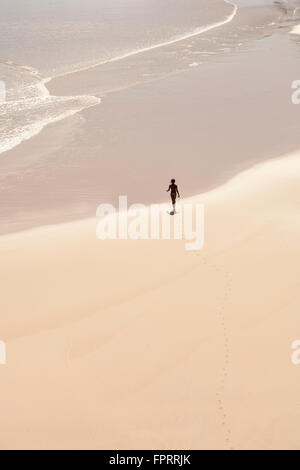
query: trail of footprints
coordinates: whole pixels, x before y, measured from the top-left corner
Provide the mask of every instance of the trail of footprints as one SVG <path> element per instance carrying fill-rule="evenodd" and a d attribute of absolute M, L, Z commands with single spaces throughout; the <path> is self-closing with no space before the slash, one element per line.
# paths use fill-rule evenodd
<path fill-rule="evenodd" d="M 210 268 L 216 272 L 223 275 L 226 280 L 226 287 L 221 297 L 220 306 L 217 313 L 221 328 L 222 327 L 224 355 L 224 359 L 221 376 L 220 376 L 218 389 L 216 393 L 217 404 L 220 417 L 220 422 L 225 434 L 225 445 L 228 450 L 234 450 L 232 437 L 232 433 L 228 418 L 228 414 L 225 403 L 225 388 L 227 380 L 229 374 L 230 358 L 231 353 L 230 348 L 230 344 L 228 328 L 226 323 L 225 308 L 232 290 L 232 279 L 230 274 L 212 261 L 208 261 L 206 258 L 202 258 L 203 263 L 206 267 Z"/>
<path fill-rule="evenodd" d="M 222 371 L 222 374 L 219 381 L 219 388 L 216 394 L 217 402 L 222 426 L 225 433 L 225 441 L 226 447 L 230 450 L 234 450 L 232 439 L 232 433 L 228 419 L 228 415 L 225 403 L 225 388 L 227 379 L 229 374 L 230 358 L 230 347 L 229 334 L 226 321 L 225 310 L 226 305 L 228 302 L 232 287 L 232 280 L 230 274 L 224 270 L 223 274 L 226 280 L 226 287 L 221 299 L 220 307 L 218 310 L 218 316 L 222 330 L 223 336 L 224 359 Z M 206 264 L 218 272 L 222 272 L 222 268 L 212 262 Z"/>

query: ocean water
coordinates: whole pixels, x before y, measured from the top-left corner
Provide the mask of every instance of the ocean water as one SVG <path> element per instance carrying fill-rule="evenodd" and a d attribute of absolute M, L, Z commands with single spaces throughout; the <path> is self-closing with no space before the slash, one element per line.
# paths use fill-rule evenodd
<path fill-rule="evenodd" d="M 0 56 L 5 59 L 33 67 L 45 76 L 67 71 L 129 53 L 135 50 L 146 48 L 194 33 L 198 28 L 224 19 L 224 0 L 57 0 L 43 2 L 39 0 L 11 0 L 1 6 Z M 228 14 L 234 7 L 226 5 Z"/>
<path fill-rule="evenodd" d="M 0 80 L 5 85 L 6 97 L 0 104 L 0 153 L 7 151 L 41 131 L 46 125 L 71 115 L 85 108 L 99 104 L 101 99 L 91 96 L 74 96 L 60 97 L 50 96 L 47 87 L 47 82 L 56 77 L 139 53 L 166 45 L 197 34 L 231 20 L 237 11 L 233 3 L 221 0 L 54 0 L 44 2 L 38 0 L 11 0 L 1 5 L 0 30 Z"/>

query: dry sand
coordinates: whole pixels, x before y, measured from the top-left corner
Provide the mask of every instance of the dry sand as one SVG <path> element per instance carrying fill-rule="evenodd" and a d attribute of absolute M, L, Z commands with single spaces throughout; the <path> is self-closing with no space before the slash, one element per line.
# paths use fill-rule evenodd
<path fill-rule="evenodd" d="M 2 449 L 89 448 L 230 449 L 280 449 L 299 448 L 300 417 L 299 396 L 300 391 L 299 370 L 291 362 L 291 342 L 299 337 L 299 280 L 300 194 L 300 154 L 262 164 L 238 176 L 220 188 L 191 200 L 206 203 L 206 242 L 203 251 L 191 253 L 184 250 L 184 241 L 98 241 L 95 236 L 96 219 L 37 230 L 0 238 L 0 275 L 2 290 L 0 309 L 3 314 L 0 337 L 7 342 L 7 366 L 0 366 L 0 445 Z"/>

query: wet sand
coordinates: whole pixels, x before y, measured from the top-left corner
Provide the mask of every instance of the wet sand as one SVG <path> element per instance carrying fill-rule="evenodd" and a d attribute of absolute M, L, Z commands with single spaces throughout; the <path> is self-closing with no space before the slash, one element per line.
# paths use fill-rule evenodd
<path fill-rule="evenodd" d="M 120 194 L 127 194 L 132 202 L 150 203 L 163 200 L 165 186 L 171 177 L 176 177 L 185 196 L 196 194 L 218 185 L 233 175 L 259 161 L 278 156 L 299 146 L 299 138 L 295 126 L 300 110 L 290 102 L 290 84 L 297 76 L 299 65 L 297 36 L 286 34 L 287 30 L 271 25 L 267 35 L 264 25 L 275 22 L 282 13 L 276 8 L 248 8 L 240 10 L 233 22 L 181 45 L 184 51 L 190 44 L 192 52 L 208 52 L 201 66 L 168 75 L 166 70 L 155 80 L 117 91 L 109 90 L 106 77 L 122 76 L 122 82 L 132 82 L 132 60 L 136 66 L 133 72 L 139 74 L 148 63 L 144 56 L 136 57 L 99 69 L 54 80 L 48 85 L 52 94 L 65 94 L 68 87 L 70 94 L 85 93 L 85 85 L 103 100 L 101 104 L 70 118 L 48 127 L 36 137 L 0 157 L 1 198 L 5 201 L 0 214 L 1 225 L 0 233 L 10 233 L 28 228 L 94 216 L 97 206 L 105 201 L 115 203 Z M 241 29 L 246 29 L 249 37 L 240 47 L 236 36 Z M 164 64 L 166 55 L 173 65 L 172 48 L 157 58 L 158 64 Z M 227 41 L 228 53 L 220 50 Z M 153 51 L 149 60 L 153 68 Z M 194 53 L 188 61 L 194 62 Z"/>

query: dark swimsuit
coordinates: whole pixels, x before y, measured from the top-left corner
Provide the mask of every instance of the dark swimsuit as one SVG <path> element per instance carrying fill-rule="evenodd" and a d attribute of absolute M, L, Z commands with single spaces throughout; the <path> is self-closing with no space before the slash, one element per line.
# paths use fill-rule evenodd
<path fill-rule="evenodd" d="M 171 194 L 172 204 L 175 204 L 176 203 L 177 193 L 177 186 L 174 184 L 173 184 L 170 186 L 171 190 Z"/>

